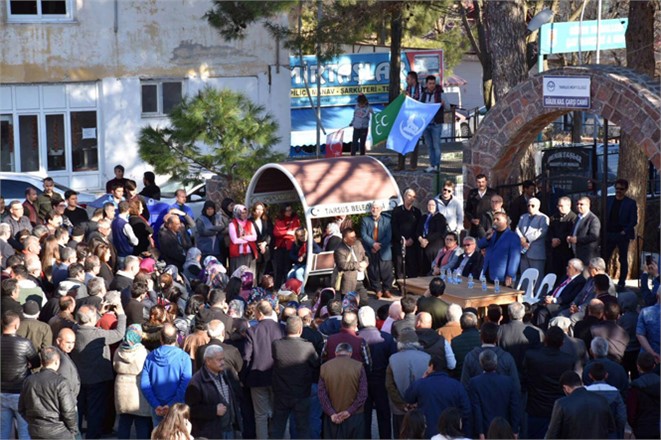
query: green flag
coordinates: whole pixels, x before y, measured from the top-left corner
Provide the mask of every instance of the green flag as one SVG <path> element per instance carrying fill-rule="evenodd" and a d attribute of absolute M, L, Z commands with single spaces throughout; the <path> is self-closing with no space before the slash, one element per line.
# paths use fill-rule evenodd
<path fill-rule="evenodd" d="M 373 147 L 386 141 L 392 128 L 396 118 L 405 100 L 405 94 L 400 94 L 396 99 L 380 112 L 375 114 L 372 119 L 371 128 Z"/>

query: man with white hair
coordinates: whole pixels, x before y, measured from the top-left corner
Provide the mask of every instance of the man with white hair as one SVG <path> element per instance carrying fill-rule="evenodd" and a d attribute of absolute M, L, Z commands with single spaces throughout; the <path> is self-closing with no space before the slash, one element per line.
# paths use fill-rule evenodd
<path fill-rule="evenodd" d="M 521 241 L 521 250 L 522 254 L 520 262 L 520 272 L 522 273 L 529 268 L 534 268 L 538 270 L 540 275 L 544 273 L 546 258 L 546 236 L 549 225 L 549 217 L 539 211 L 541 204 L 539 199 L 533 197 L 528 199 L 527 207 L 528 213 L 521 216 L 516 227 L 516 232 Z"/>
<path fill-rule="evenodd" d="M 590 372 L 595 363 L 602 363 L 607 373 L 606 383 L 616 388 L 624 395 L 629 387 L 629 383 L 628 376 L 624 368 L 618 363 L 608 358 L 609 344 L 607 340 L 599 336 L 592 339 L 590 346 L 590 353 L 593 359 L 586 364 L 583 370 L 582 378 L 586 386 L 592 384 L 593 380 L 590 376 Z"/>
<path fill-rule="evenodd" d="M 404 318 L 404 314 L 402 310 L 401 302 L 399 301 L 393 301 L 390 305 L 388 311 L 388 316 L 384 322 L 383 327 L 382 325 L 381 330 L 387 333 L 391 333 L 393 323 Z"/>
<path fill-rule="evenodd" d="M 5 223 L 0 223 L 0 269 L 5 269 L 7 259 L 15 253 L 14 248 L 7 242 L 11 236 L 11 229 L 9 225 Z"/>
<path fill-rule="evenodd" d="M 585 311 L 591 299 L 595 298 L 597 296 L 597 292 L 595 288 L 595 279 L 596 275 L 602 274 L 606 275 L 606 264 L 603 258 L 599 257 L 595 257 L 590 260 L 589 265 L 587 269 L 589 276 L 583 288 L 578 294 L 568 309 L 564 309 L 560 313 L 561 316 L 571 317 L 573 323 L 577 322 L 585 316 Z M 616 289 L 614 283 L 610 280 L 608 292 L 609 293 L 614 296 L 616 295 Z"/>
<path fill-rule="evenodd" d="M 523 318 L 525 314 L 525 308 L 523 304 L 519 302 L 515 302 L 508 305 L 509 323 L 498 326 L 498 346 L 512 355 L 516 364 L 521 379 L 522 366 L 525 354 L 528 349 L 541 347 L 544 337 L 543 331 L 529 323 L 524 323 Z"/>
<path fill-rule="evenodd" d="M 39 241 L 39 237 L 31 235 L 24 240 L 23 244 L 24 248 L 23 252 L 25 256 L 34 256 L 39 258 L 42 249 Z"/>
<path fill-rule="evenodd" d="M 398 352 L 392 355 L 389 359 L 389 363 L 386 372 L 386 385 L 391 411 L 393 415 L 393 432 L 400 432 L 400 428 L 407 409 L 407 404 L 404 399 L 404 394 L 411 384 L 422 377 L 428 367 L 431 356 L 423 350 L 423 346 L 419 343 L 417 334 L 413 331 L 409 329 L 405 329 L 400 336 L 397 346 Z"/>
<path fill-rule="evenodd" d="M 193 375 L 185 391 L 185 403 L 190 406 L 191 422 L 192 426 L 191 435 L 195 437 L 218 438 L 234 438 L 234 433 L 241 430 L 240 423 L 240 409 L 239 404 L 240 386 L 238 382 L 232 375 L 227 373 L 225 366 L 225 354 L 222 347 L 215 345 L 210 345 L 204 352 L 204 366 Z"/>
<path fill-rule="evenodd" d="M 388 397 L 385 384 L 386 374 L 390 356 L 397 352 L 397 347 L 395 341 L 391 335 L 379 330 L 376 326 L 376 316 L 374 310 L 369 305 L 359 308 L 358 315 L 361 328 L 357 335 L 367 342 L 372 361 L 372 368 L 367 372 L 368 388 L 368 395 L 365 405 L 365 431 L 364 438 L 371 438 L 372 414 L 372 409 L 376 408 L 380 438 L 391 438 L 391 416 L 388 401 Z"/>
<path fill-rule="evenodd" d="M 113 373 L 110 345 L 120 342 L 124 335 L 126 328 L 126 318 L 121 303 L 117 303 L 114 310 L 117 315 L 117 327 L 111 331 L 95 327 L 99 319 L 96 309 L 90 306 L 83 306 L 77 311 L 78 326 L 74 349 L 71 353 L 71 357 L 79 371 L 81 386 L 79 397 L 79 411 L 87 418 L 87 438 L 99 438 L 102 432 L 105 418 L 109 410 L 108 397 L 113 393 L 114 371 Z"/>
<path fill-rule="evenodd" d="M 463 312 L 461 307 L 457 304 L 451 303 L 446 314 L 448 322 L 443 326 L 438 329 L 438 333 L 442 336 L 450 343 L 454 337 L 460 335 L 462 331 L 460 323 L 460 319 Z"/>
<path fill-rule="evenodd" d="M 207 347 L 214 345 L 222 347 L 225 354 L 225 359 L 226 371 L 234 375 L 237 380 L 243 367 L 243 360 L 240 353 L 237 348 L 224 342 L 226 335 L 226 331 L 224 323 L 217 319 L 213 319 L 206 325 L 207 333 L 210 339 L 208 343 L 197 347 L 195 359 L 195 371 L 199 370 L 204 364 L 204 353 Z"/>
<path fill-rule="evenodd" d="M 584 287 L 586 280 L 582 275 L 584 267 L 582 261 L 577 258 L 572 258 L 568 263 L 566 270 L 567 278 L 538 304 L 534 314 L 533 322 L 539 327 L 543 329 L 547 329 L 550 318 L 555 316 L 565 309 L 569 309 L 572 303 L 578 294 Z"/>

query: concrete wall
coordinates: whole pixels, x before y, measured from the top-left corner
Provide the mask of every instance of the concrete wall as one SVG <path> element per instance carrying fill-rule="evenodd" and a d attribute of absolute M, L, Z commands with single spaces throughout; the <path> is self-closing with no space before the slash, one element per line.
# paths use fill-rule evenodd
<path fill-rule="evenodd" d="M 251 26 L 245 40 L 227 42 L 202 17 L 212 4 L 203 0 L 70 0 L 72 19 L 54 23 L 16 23 L 9 20 L 6 1 L 0 2 L 0 40 L 0 67 L 3 96 L 16 86 L 24 85 L 31 89 L 43 85 L 80 84 L 84 89 L 95 88 L 98 96 L 99 171 L 97 176 L 78 176 L 74 172 L 61 173 L 61 181 L 79 189 L 98 189 L 113 175 L 113 166 L 121 162 L 126 168 L 126 175 L 140 182 L 142 173 L 149 167 L 138 159 L 137 142 L 140 128 L 147 124 L 158 125 L 167 124 L 167 118 L 142 117 L 141 112 L 141 79 L 166 79 L 183 80 L 183 94 L 194 94 L 208 84 L 243 92 L 273 115 L 280 125 L 279 135 L 284 141 L 276 148 L 287 153 L 290 128 L 288 55 L 260 24 Z M 19 113 L 14 104 L 13 114 Z M 284 15 L 280 22 L 286 23 Z"/>

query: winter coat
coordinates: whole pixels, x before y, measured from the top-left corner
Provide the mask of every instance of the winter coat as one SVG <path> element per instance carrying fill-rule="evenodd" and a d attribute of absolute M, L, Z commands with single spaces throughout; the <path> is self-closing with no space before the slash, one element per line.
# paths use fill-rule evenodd
<path fill-rule="evenodd" d="M 140 377 L 148 352 L 144 345 L 141 344 L 132 349 L 125 349 L 121 346 L 115 353 L 113 359 L 113 366 L 114 370 L 117 374 L 114 385 L 115 401 L 115 407 L 118 414 L 128 414 L 140 416 L 151 417 L 151 409 L 149 403 L 143 395 L 140 389 Z"/>

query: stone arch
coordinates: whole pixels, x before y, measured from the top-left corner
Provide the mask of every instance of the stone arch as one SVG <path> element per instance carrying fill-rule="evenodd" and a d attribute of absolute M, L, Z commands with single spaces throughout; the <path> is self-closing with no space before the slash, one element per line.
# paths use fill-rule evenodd
<path fill-rule="evenodd" d="M 598 65 L 589 65 L 550 70 L 536 75 L 516 86 L 488 112 L 471 141 L 467 152 L 464 156 L 464 183 L 471 186 L 475 180 L 474 176 L 480 173 L 488 174 L 493 184 L 501 184 L 518 175 L 518 164 L 525 151 L 543 128 L 556 119 L 573 110 L 544 108 L 542 85 L 544 75 L 591 76 L 591 107 L 585 111 L 597 114 L 620 126 L 620 131 L 629 135 L 642 149 L 657 169 L 661 169 L 661 86 L 659 80 L 623 67 Z"/>

